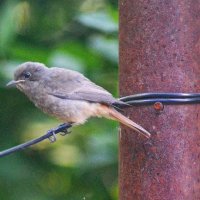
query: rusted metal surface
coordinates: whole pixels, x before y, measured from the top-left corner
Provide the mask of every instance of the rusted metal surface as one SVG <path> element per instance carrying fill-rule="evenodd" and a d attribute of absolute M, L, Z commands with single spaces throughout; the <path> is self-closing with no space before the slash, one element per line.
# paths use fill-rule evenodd
<path fill-rule="evenodd" d="M 200 0 L 119 0 L 120 12 L 120 92 L 121 96 L 144 92 L 200 92 Z M 196 105 L 166 105 L 161 113 L 157 113 L 153 106 L 134 107 L 126 110 L 126 114 L 136 122 L 152 133 L 151 139 L 147 139 L 137 134 L 135 134 L 128 128 L 122 127 L 120 138 L 120 200 L 200 200 L 200 104 Z"/>

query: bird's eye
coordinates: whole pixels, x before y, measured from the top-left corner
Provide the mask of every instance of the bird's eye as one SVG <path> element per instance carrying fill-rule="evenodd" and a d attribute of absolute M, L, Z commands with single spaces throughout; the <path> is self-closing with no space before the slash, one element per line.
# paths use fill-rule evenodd
<path fill-rule="evenodd" d="M 31 73 L 30 72 L 26 72 L 23 74 L 25 79 L 27 79 L 31 77 Z"/>

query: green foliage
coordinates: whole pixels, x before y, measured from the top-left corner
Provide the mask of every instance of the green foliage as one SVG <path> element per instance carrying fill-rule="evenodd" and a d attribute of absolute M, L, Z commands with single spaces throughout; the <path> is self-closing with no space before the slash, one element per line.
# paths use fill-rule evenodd
<path fill-rule="evenodd" d="M 5 84 L 12 78 L 13 72 L 19 63 L 27 61 L 35 61 L 42 62 L 49 66 L 67 67 L 81 72 L 98 84 L 106 88 L 115 95 L 117 95 L 117 77 L 118 49 L 117 34 L 118 28 L 117 5 L 116 1 L 102 0 L 90 0 L 80 1 L 62 0 L 58 1 L 30 0 L 24 1 L 0 1 L 0 102 L 0 130 L 1 136 L 0 149 L 2 150 L 36 137 L 44 133 L 51 128 L 57 126 L 60 122 L 42 113 L 22 94 L 18 90 L 5 88 Z M 47 140 L 33 147 L 1 159 L 0 164 L 0 200 L 53 200 L 57 199 L 84 200 L 114 200 L 118 198 L 117 185 L 118 139 L 117 123 L 104 119 L 92 119 L 84 125 L 74 128 L 71 134 L 64 137 L 58 135 L 58 141 L 51 145 Z"/>

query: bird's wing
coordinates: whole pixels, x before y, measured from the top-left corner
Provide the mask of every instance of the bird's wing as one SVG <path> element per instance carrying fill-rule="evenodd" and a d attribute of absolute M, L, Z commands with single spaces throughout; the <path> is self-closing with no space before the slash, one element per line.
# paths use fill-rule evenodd
<path fill-rule="evenodd" d="M 91 86 L 93 87 L 92 89 L 89 85 L 87 90 L 85 86 L 81 87 L 75 91 L 74 92 L 66 93 L 62 92 L 64 93 L 53 92 L 55 93 L 49 93 L 49 95 L 52 95 L 58 98 L 72 100 L 82 100 L 91 102 L 107 104 L 107 105 L 111 105 L 115 102 L 117 101 L 112 95 L 107 92 L 105 92 L 95 88 L 95 86 Z"/>
<path fill-rule="evenodd" d="M 107 105 L 111 105 L 114 103 L 119 102 L 119 101 L 114 98 L 110 93 L 101 87 L 92 82 L 88 79 L 78 72 L 73 71 L 60 68 L 55 68 L 51 68 L 50 75 L 46 78 L 44 87 L 47 89 L 49 95 L 51 95 L 58 98 L 72 100 L 83 100 L 91 102 L 102 103 Z M 56 73 L 54 73 L 54 69 L 56 69 L 57 72 L 59 69 L 62 74 L 62 76 L 61 76 Z"/>

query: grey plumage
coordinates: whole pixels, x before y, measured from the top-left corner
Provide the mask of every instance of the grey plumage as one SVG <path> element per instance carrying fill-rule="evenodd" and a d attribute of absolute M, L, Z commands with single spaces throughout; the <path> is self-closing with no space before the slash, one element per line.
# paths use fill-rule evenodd
<path fill-rule="evenodd" d="M 45 112 L 49 114 L 57 117 L 65 122 L 71 122 L 76 124 L 80 124 L 85 122 L 89 117 L 95 116 L 100 117 L 104 117 L 117 120 L 135 130 L 142 133 L 149 138 L 150 134 L 147 131 L 118 112 L 113 108 L 117 105 L 126 105 L 126 104 L 114 98 L 108 91 L 92 82 L 80 73 L 75 71 L 61 68 L 47 68 L 44 64 L 31 62 L 27 62 L 19 66 L 15 73 L 13 83 L 15 83 L 18 89 L 25 93 L 28 97 L 34 104 Z"/>

